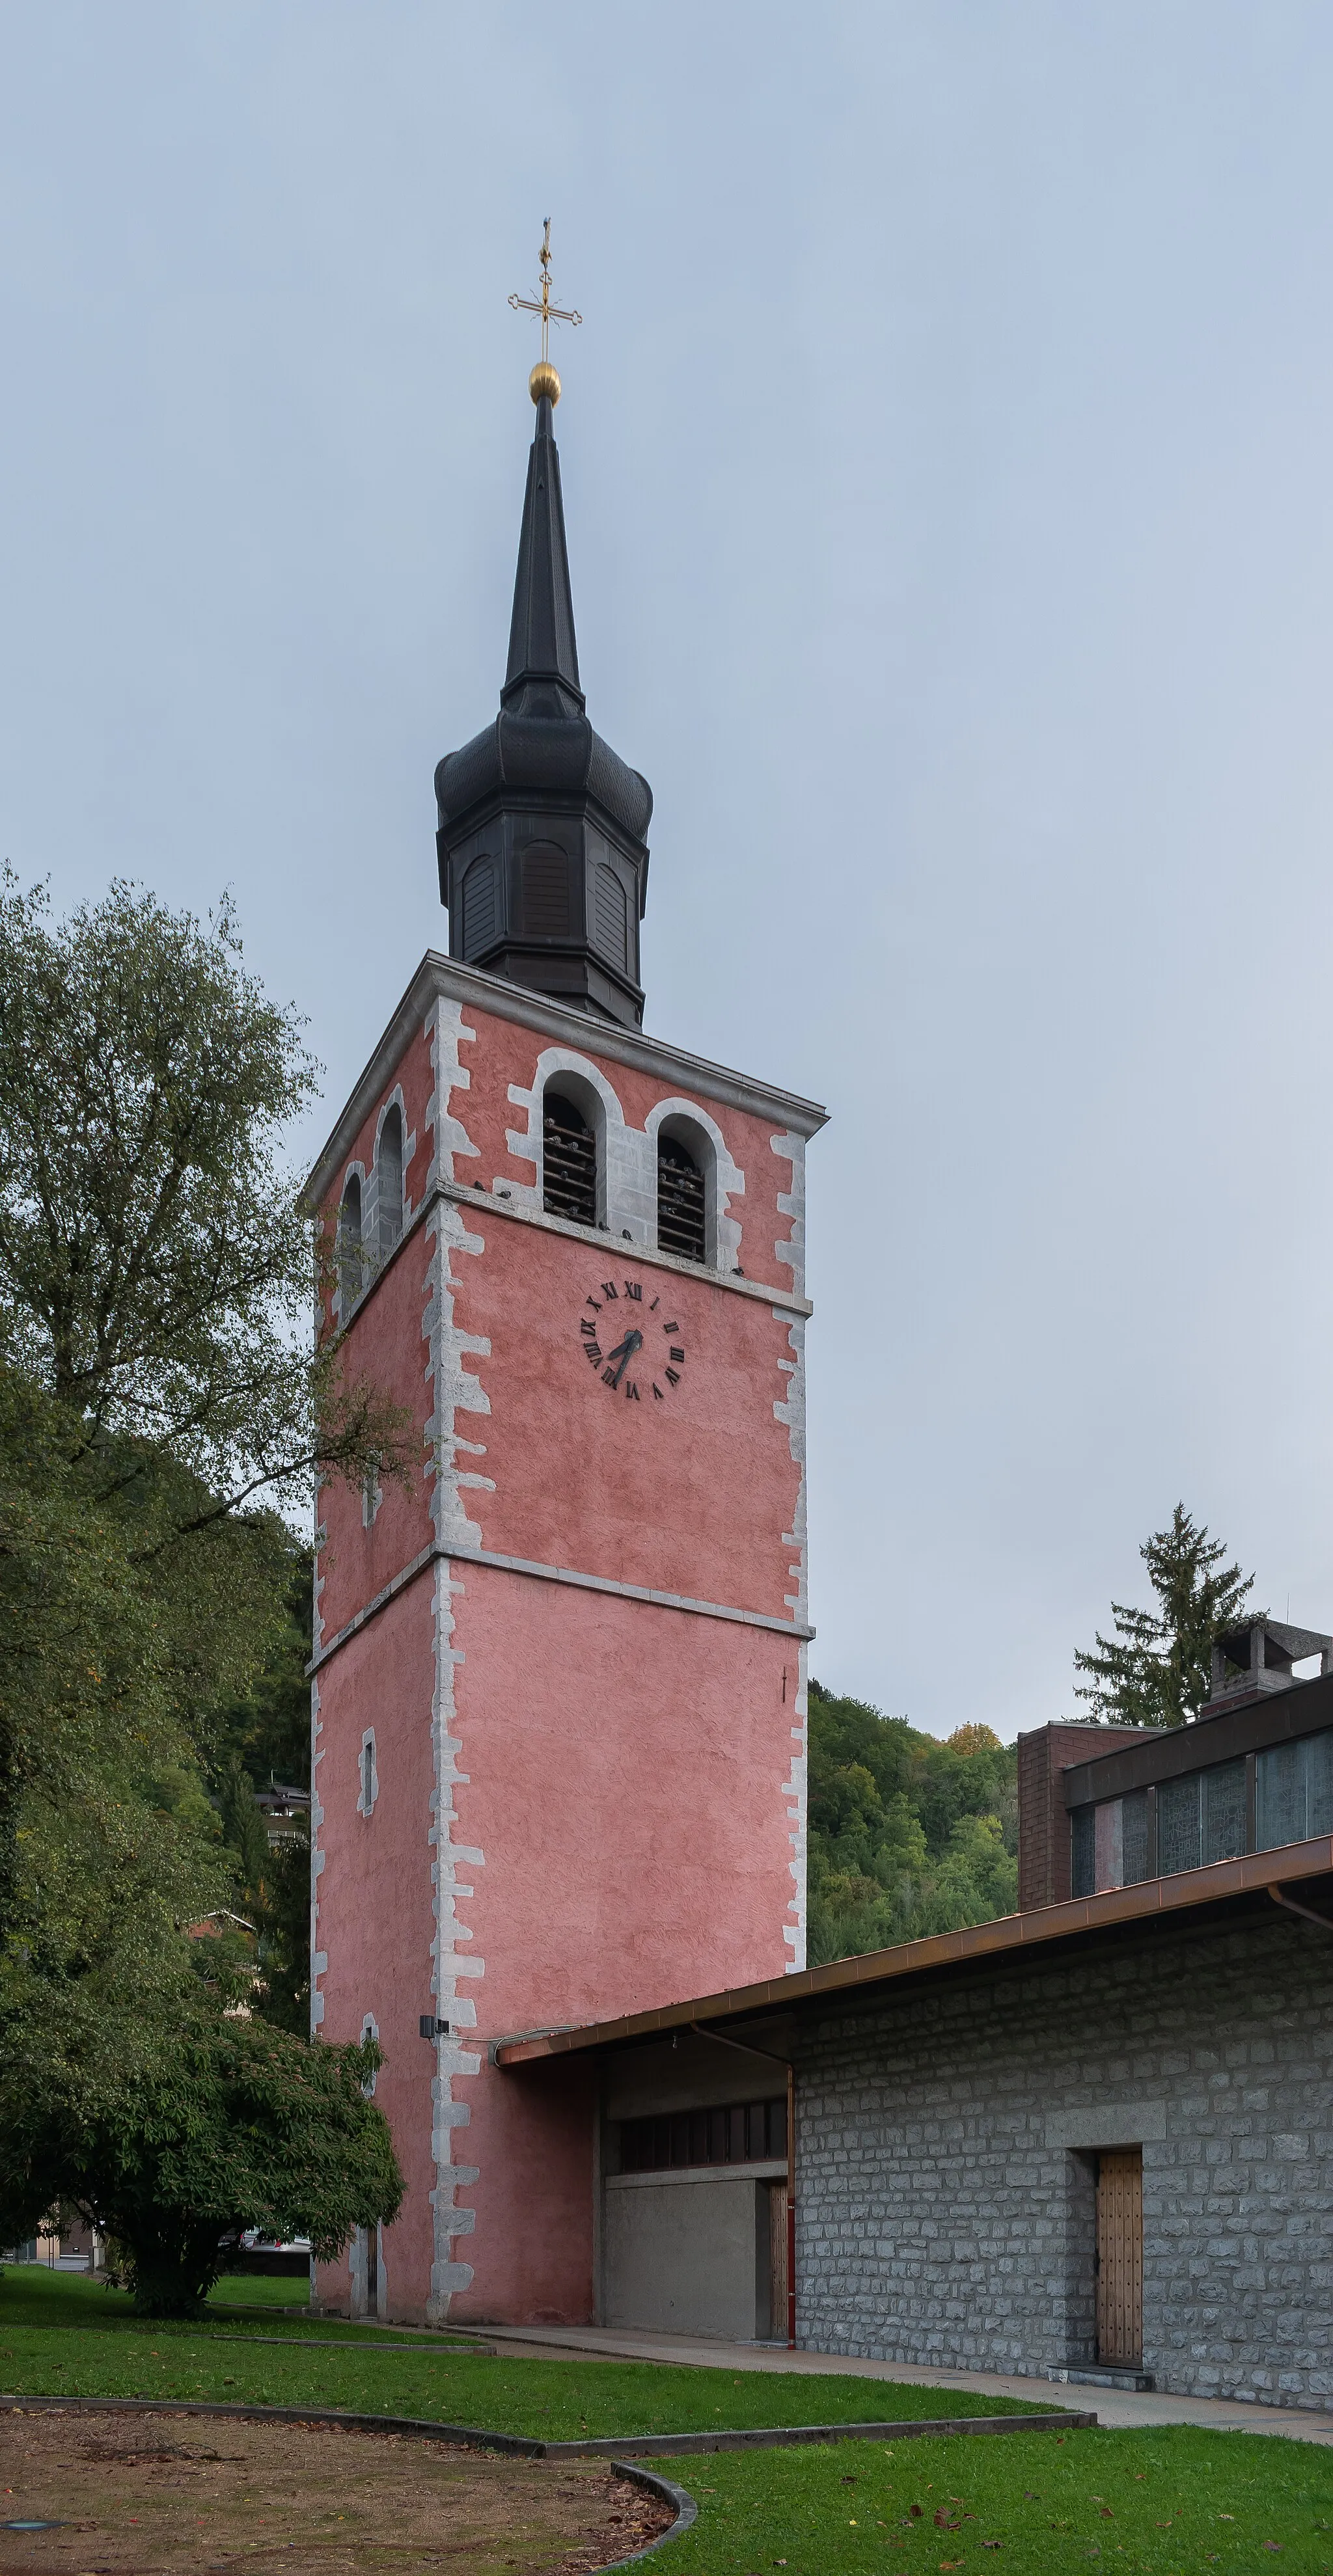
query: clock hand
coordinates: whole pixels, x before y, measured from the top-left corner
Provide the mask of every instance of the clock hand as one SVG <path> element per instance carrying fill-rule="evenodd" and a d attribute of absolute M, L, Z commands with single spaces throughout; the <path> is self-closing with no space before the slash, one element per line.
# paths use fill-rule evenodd
<path fill-rule="evenodd" d="M 614 1388 L 618 1386 L 630 1359 L 642 1345 L 643 1339 L 642 1333 L 632 1329 L 608 1355 L 609 1362 L 619 1359 L 620 1365 L 611 1381 Z"/>

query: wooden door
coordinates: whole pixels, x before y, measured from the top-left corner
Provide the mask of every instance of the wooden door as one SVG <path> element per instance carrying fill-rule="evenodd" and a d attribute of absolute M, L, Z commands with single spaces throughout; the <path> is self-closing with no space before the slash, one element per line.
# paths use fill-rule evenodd
<path fill-rule="evenodd" d="M 1099 2363 L 1139 2367 L 1142 2359 L 1142 2149 L 1103 2151 L 1098 2158 L 1097 2199 L 1097 2356 Z"/>

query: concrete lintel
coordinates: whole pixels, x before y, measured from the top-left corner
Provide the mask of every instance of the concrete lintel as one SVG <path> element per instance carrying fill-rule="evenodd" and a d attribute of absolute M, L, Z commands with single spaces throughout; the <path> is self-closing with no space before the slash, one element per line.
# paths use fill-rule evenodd
<path fill-rule="evenodd" d="M 765 2160 L 753 2162 L 609 2174 L 604 2177 L 606 2190 L 613 2191 L 658 2186 L 720 2182 L 741 2179 L 786 2180 L 787 2171 L 786 2160 Z"/>
<path fill-rule="evenodd" d="M 1161 2100 L 1118 2105 L 1104 2103 L 1093 2107 L 1048 2114 L 1046 2122 L 1046 2144 L 1049 2149 L 1105 2149 L 1163 2141 L 1167 2134 L 1166 2103 Z"/>

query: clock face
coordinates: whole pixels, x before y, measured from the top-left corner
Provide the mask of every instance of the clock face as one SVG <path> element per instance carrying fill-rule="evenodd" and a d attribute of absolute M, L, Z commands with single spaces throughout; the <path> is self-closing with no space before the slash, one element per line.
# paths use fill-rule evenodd
<path fill-rule="evenodd" d="M 686 1356 L 680 1324 L 659 1292 L 650 1293 L 651 1283 L 625 1276 L 604 1281 L 585 1300 L 579 1323 L 580 1346 L 602 1385 L 628 1402 L 665 1402 L 680 1382 Z"/>

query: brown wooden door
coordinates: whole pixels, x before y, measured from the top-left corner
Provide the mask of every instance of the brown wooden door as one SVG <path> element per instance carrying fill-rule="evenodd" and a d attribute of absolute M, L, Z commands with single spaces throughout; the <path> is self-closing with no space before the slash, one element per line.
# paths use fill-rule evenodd
<path fill-rule="evenodd" d="M 1097 2200 L 1097 2356 L 1100 2363 L 1139 2367 L 1142 2359 L 1142 2150 L 1138 2148 L 1102 2152 L 1098 2159 Z"/>

